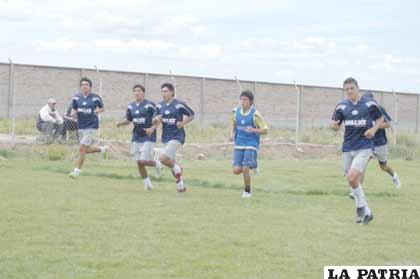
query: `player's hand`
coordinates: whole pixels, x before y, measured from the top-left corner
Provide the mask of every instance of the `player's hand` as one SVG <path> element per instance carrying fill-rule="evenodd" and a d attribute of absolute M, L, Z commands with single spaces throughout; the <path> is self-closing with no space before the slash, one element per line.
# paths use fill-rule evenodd
<path fill-rule="evenodd" d="M 97 107 L 94 111 L 94 112 L 97 116 L 101 111 L 101 109 Z"/>
<path fill-rule="evenodd" d="M 176 127 L 177 125 L 178 130 L 179 129 L 183 128 L 184 125 L 183 122 L 177 122 Z"/>
<path fill-rule="evenodd" d="M 155 130 L 155 128 L 153 127 L 149 127 L 151 128 L 145 128 L 144 130 L 147 136 L 150 137 L 151 137 Z"/>
<path fill-rule="evenodd" d="M 247 132 L 252 133 L 256 133 L 257 131 L 257 129 L 250 126 L 249 125 L 246 129 Z"/>
<path fill-rule="evenodd" d="M 340 126 L 340 121 L 338 120 L 332 120 L 330 124 L 330 127 L 335 130 L 337 130 L 335 131 L 339 130 Z"/>
<path fill-rule="evenodd" d="M 118 129 L 121 125 L 120 122 L 116 122 L 115 124 Z"/>
<path fill-rule="evenodd" d="M 76 119 L 77 117 L 77 111 L 73 109 L 72 109 L 70 113 L 70 115 L 72 119 Z"/>
<path fill-rule="evenodd" d="M 376 132 L 377 131 L 373 128 L 368 129 L 366 132 L 365 130 L 364 136 L 369 139 L 373 138 Z"/>
<path fill-rule="evenodd" d="M 234 135 L 230 135 L 229 138 L 229 142 L 233 142 L 234 140 Z"/>

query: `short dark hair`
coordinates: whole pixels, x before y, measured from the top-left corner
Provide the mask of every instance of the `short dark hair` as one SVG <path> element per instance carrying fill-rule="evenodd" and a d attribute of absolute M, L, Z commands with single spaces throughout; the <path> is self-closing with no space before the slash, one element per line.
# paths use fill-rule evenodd
<path fill-rule="evenodd" d="M 241 92 L 240 97 L 247 97 L 250 101 L 252 104 L 254 100 L 254 96 L 252 92 L 253 91 L 247 90 L 243 91 L 242 90 L 242 94 Z"/>
<path fill-rule="evenodd" d="M 84 82 L 84 81 L 89 83 L 90 87 L 92 87 L 92 82 L 89 78 L 85 77 L 83 77 L 80 79 L 80 83 L 79 83 L 81 87 L 82 82 Z"/>
<path fill-rule="evenodd" d="M 161 89 L 163 89 L 165 87 L 169 89 L 169 92 L 170 90 L 173 94 L 171 95 L 174 95 L 175 88 L 174 88 L 173 84 L 169 83 L 164 83 L 161 85 Z"/>
<path fill-rule="evenodd" d="M 369 97 L 367 98 L 372 98 L 373 100 L 374 97 L 373 92 L 369 90 L 367 91 L 365 91 L 363 95 L 364 96 Z"/>
<path fill-rule="evenodd" d="M 172 92 L 174 92 L 174 88 L 173 84 L 169 83 L 164 83 L 161 85 L 161 89 L 164 89 L 162 88 L 166 87 Z"/>
<path fill-rule="evenodd" d="M 140 88 L 144 93 L 145 91 L 145 87 L 144 86 L 140 84 L 135 84 L 137 85 L 134 85 L 132 89 L 135 90 L 133 89 Z"/>
<path fill-rule="evenodd" d="M 348 77 L 350 78 L 345 79 L 343 83 L 343 86 L 347 84 L 348 84 L 352 83 L 358 87 L 359 87 L 358 83 L 356 79 L 352 77 Z"/>

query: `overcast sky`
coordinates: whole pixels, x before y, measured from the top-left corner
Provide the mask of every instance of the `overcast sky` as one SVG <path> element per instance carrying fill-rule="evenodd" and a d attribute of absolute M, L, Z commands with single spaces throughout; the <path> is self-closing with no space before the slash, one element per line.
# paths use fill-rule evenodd
<path fill-rule="evenodd" d="M 237 76 L 241 79 L 289 83 L 294 80 L 298 83 L 326 86 L 340 86 L 345 77 L 354 76 L 363 88 L 420 92 L 420 1 L 414 0 L 355 0 L 351 1 L 271 0 L 248 1 L 244 0 L 178 1 L 143 0 L 76 0 L 68 1 L 46 0 L 31 1 L 19 0 L 0 0 L 0 62 L 7 62 L 9 57 L 19 63 L 93 68 L 95 64 L 104 69 L 162 73 L 168 73 L 170 69 L 176 74 L 229 78 Z"/>

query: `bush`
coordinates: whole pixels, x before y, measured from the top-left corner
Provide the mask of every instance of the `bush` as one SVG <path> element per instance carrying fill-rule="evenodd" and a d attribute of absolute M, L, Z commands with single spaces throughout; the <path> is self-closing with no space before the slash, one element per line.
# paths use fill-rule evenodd
<path fill-rule="evenodd" d="M 65 159 L 67 154 L 66 147 L 61 145 L 49 145 L 47 151 L 47 156 L 50 161 L 54 161 L 61 160 Z"/>
<path fill-rule="evenodd" d="M 0 149 L 0 156 L 6 158 L 10 158 L 15 156 L 15 154 L 12 150 L 6 149 Z"/>

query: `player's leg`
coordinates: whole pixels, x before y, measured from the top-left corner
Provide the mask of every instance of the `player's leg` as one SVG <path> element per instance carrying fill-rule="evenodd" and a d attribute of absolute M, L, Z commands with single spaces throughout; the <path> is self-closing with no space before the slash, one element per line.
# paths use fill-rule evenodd
<path fill-rule="evenodd" d="M 401 183 L 398 175 L 387 162 L 379 162 L 380 169 L 386 172 L 391 176 L 394 186 L 398 189 L 402 188 L 401 187 Z"/>
<path fill-rule="evenodd" d="M 87 151 L 88 146 L 87 146 L 84 144 L 80 144 L 79 149 L 79 156 L 76 162 L 74 170 L 68 175 L 72 178 L 74 178 L 80 176 L 81 170 L 84 163 Z"/>
<path fill-rule="evenodd" d="M 234 149 L 233 154 L 233 170 L 232 168 L 233 174 L 237 175 L 241 174 L 243 170 L 242 167 L 243 158 L 244 154 L 244 150 L 240 149 Z"/>
<path fill-rule="evenodd" d="M 96 153 L 100 152 L 105 153 L 107 149 L 107 147 L 105 146 L 98 146 L 94 144 L 96 143 L 97 145 L 98 141 L 98 138 L 97 129 L 86 129 L 85 132 L 84 138 L 82 138 L 82 142 L 84 140 L 86 144 L 89 147 L 86 149 L 86 153 Z"/>
<path fill-rule="evenodd" d="M 153 152 L 154 144 L 155 143 L 146 141 L 146 142 L 141 143 L 137 143 L 138 147 L 138 151 L 141 153 L 140 160 L 139 160 L 143 166 L 154 167 L 156 167 L 157 162 L 153 159 Z"/>
<path fill-rule="evenodd" d="M 176 164 L 175 160 L 176 154 L 177 149 L 179 148 L 180 142 L 176 140 L 170 140 L 170 141 L 166 143 L 164 148 L 163 148 L 159 157 L 160 162 L 166 166 L 172 169 L 174 168 Z"/>
<path fill-rule="evenodd" d="M 95 134 L 96 130 L 92 129 L 84 129 L 77 132 L 79 132 L 80 140 L 79 153 L 79 157 L 76 162 L 76 165 L 73 171 L 73 172 L 70 173 L 70 177 L 74 178 L 79 176 L 84 163 L 85 162 L 86 154 L 90 153 L 101 152 L 105 152 L 105 147 L 99 147 L 93 146 L 93 144 L 95 140 Z"/>
<path fill-rule="evenodd" d="M 156 169 L 156 174 L 157 178 L 162 176 L 162 164 L 159 160 L 155 160 L 153 154 L 153 152 L 155 144 L 154 142 L 145 142 L 142 147 L 143 159 L 141 160 L 143 165 L 146 166 L 151 167 L 155 167 Z"/>
<path fill-rule="evenodd" d="M 165 146 L 161 152 L 159 159 L 161 163 L 170 168 L 175 178 L 176 178 L 177 192 L 185 192 L 186 188 L 183 181 L 183 170 L 181 166 L 175 161 L 177 151 L 181 148 L 182 144 L 177 140 L 169 140 L 171 141 L 167 142 Z"/>
<path fill-rule="evenodd" d="M 388 149 L 386 144 L 375 148 L 375 154 L 378 159 L 379 167 L 380 165 L 381 170 L 387 173 L 391 176 L 393 183 L 398 190 L 401 186 L 401 183 L 397 174 L 391 167 L 387 162 L 388 156 Z"/>
<path fill-rule="evenodd" d="M 78 133 L 79 133 L 80 141 L 79 152 L 79 156 L 76 162 L 74 170 L 70 173 L 70 177 L 75 178 L 79 176 L 86 157 L 88 147 L 91 143 L 91 140 L 87 131 L 88 130 L 79 130 Z"/>
<path fill-rule="evenodd" d="M 250 168 L 249 166 L 245 166 L 242 168 L 242 172 L 244 183 L 244 191 L 242 196 L 243 198 L 247 198 L 251 197 L 251 183 Z"/>
<path fill-rule="evenodd" d="M 233 169 L 233 174 L 237 175 L 241 174 L 243 170 L 242 171 L 242 167 L 236 166 L 234 166 Z"/>
<path fill-rule="evenodd" d="M 144 163 L 148 158 L 147 159 L 147 154 L 145 154 L 145 149 L 144 145 L 145 143 L 136 142 L 132 142 L 131 147 L 131 153 L 133 156 L 133 158 L 136 162 L 138 171 L 143 180 L 144 184 L 144 189 L 147 190 L 152 190 L 153 186 L 151 181 L 148 175 L 145 164 Z"/>
<path fill-rule="evenodd" d="M 146 167 L 143 160 L 137 160 L 137 164 L 139 173 L 142 178 L 144 179 L 149 178 L 148 175 L 148 171 L 147 173 Z"/>
<path fill-rule="evenodd" d="M 258 167 L 257 162 L 257 151 L 252 149 L 246 149 L 245 151 L 244 149 L 244 154 L 242 163 L 243 167 L 242 171 L 243 175 L 244 183 L 244 195 L 247 197 L 251 197 L 252 192 L 251 189 L 251 182 L 250 169 L 255 169 Z"/>
<path fill-rule="evenodd" d="M 350 170 L 348 171 L 347 178 L 349 185 L 351 186 L 353 195 L 355 199 L 357 217 L 356 222 L 360 223 L 361 221 L 365 224 L 369 223 L 373 218 L 373 216 L 367 202 L 367 200 L 361 184 L 363 176 L 369 161 L 372 155 L 372 151 L 369 149 L 363 149 L 365 150 L 360 150 L 354 153 L 353 159 L 351 163 Z"/>
<path fill-rule="evenodd" d="M 361 181 L 361 185 L 363 185 L 366 171 L 366 168 L 365 170 L 362 174 Z M 354 199 L 354 196 L 352 191 L 350 191 L 349 196 L 350 199 Z"/>
<path fill-rule="evenodd" d="M 87 146 L 86 150 L 86 154 L 91 153 L 95 153 L 102 152 L 102 151 L 101 147 L 95 146 Z"/>
<path fill-rule="evenodd" d="M 347 176 L 350 170 L 351 164 L 353 159 L 352 154 L 351 152 L 343 152 L 342 157 L 343 166 L 344 176 L 346 179 L 347 181 Z M 350 199 L 354 199 L 353 193 L 350 189 L 349 197 Z"/>

